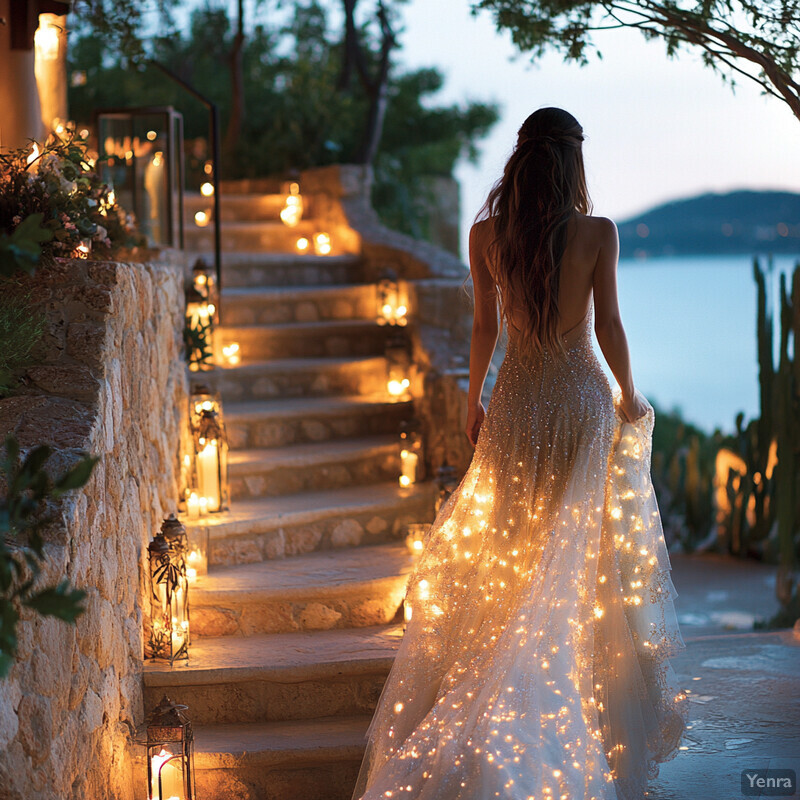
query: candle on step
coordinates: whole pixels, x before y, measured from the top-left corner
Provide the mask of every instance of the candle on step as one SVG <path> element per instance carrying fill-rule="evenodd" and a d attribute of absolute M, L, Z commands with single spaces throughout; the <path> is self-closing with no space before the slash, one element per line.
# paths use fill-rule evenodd
<path fill-rule="evenodd" d="M 207 500 L 207 511 L 212 512 L 219 511 L 221 503 L 219 475 L 219 447 L 216 439 L 208 441 L 200 441 L 202 448 L 197 455 L 199 490 Z"/>
<path fill-rule="evenodd" d="M 189 519 L 197 519 L 200 515 L 200 504 L 198 494 L 195 492 L 191 492 L 187 501 L 187 511 Z"/>
<path fill-rule="evenodd" d="M 239 364 L 241 359 L 239 343 L 234 342 L 227 345 L 223 346 L 222 351 L 225 362 L 228 366 L 235 366 Z"/>
<path fill-rule="evenodd" d="M 401 450 L 401 473 L 399 482 L 402 487 L 408 487 L 416 482 L 417 467 L 419 458 L 418 454 L 407 449 Z"/>
<path fill-rule="evenodd" d="M 208 498 L 201 496 L 198 500 L 199 506 L 199 510 L 200 516 L 206 516 L 208 513 Z"/>

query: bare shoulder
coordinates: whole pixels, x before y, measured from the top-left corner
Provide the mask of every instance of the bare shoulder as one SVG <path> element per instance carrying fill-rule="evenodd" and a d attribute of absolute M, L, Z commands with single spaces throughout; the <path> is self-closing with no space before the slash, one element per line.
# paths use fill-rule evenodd
<path fill-rule="evenodd" d="M 473 224 L 470 230 L 470 242 L 480 246 L 483 250 L 490 240 L 493 234 L 494 224 L 493 219 L 491 217 L 477 221 Z"/>
<path fill-rule="evenodd" d="M 599 245 L 605 245 L 610 242 L 618 239 L 618 230 L 615 222 L 609 218 L 600 216 L 589 216 L 577 213 L 576 217 L 578 224 L 584 232 L 587 237 L 595 241 Z"/>

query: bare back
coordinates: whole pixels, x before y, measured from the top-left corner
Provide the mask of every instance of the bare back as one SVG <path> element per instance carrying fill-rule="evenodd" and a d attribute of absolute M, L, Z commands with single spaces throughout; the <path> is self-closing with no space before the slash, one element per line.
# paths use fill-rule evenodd
<path fill-rule="evenodd" d="M 616 227 L 608 218 L 587 216 L 576 212 L 567 224 L 567 242 L 560 269 L 560 280 L 558 306 L 561 323 L 559 332 L 564 335 L 580 324 L 588 314 L 594 290 L 596 305 L 599 299 L 608 299 L 602 289 L 597 297 L 597 284 L 607 274 L 609 262 L 613 261 L 613 268 L 615 272 L 618 249 L 615 249 Z M 494 283 L 496 273 L 495 267 L 486 256 L 492 233 L 492 220 L 478 222 L 473 228 L 474 247 L 470 250 L 471 262 L 482 260 Z M 510 325 L 518 330 L 522 328 L 521 319 L 524 312 L 521 308 L 511 309 Z M 598 317 L 604 317 L 613 310 L 596 308 Z M 616 286 L 614 286 L 614 301 L 616 301 Z"/>

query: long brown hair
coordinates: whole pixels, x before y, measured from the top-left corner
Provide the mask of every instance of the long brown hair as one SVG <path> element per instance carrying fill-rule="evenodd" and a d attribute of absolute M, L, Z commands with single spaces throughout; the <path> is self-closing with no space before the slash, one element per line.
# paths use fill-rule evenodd
<path fill-rule="evenodd" d="M 487 253 L 499 295 L 501 312 L 510 329 L 511 309 L 515 305 L 523 310 L 520 337 L 523 348 L 531 353 L 545 349 L 563 353 L 563 344 L 559 335 L 559 268 L 567 243 L 567 224 L 575 210 L 588 215 L 592 207 L 587 188 L 582 153 L 583 129 L 572 115 L 560 108 L 546 107 L 537 110 L 527 118 L 519 130 L 517 144 L 506 164 L 503 175 L 491 190 L 478 218 L 489 218 L 493 223 L 493 234 Z"/>

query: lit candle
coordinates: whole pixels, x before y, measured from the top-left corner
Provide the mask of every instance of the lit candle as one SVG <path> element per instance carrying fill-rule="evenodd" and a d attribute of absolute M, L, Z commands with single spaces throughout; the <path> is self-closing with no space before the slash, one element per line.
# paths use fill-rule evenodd
<path fill-rule="evenodd" d="M 296 248 L 299 252 L 303 253 L 308 251 L 310 243 L 307 237 L 299 237 L 296 242 Z"/>
<path fill-rule="evenodd" d="M 416 482 L 416 477 L 418 461 L 419 457 L 417 453 L 403 448 L 401 451 L 401 473 L 399 482 L 402 487 L 408 487 Z"/>
<path fill-rule="evenodd" d="M 207 500 L 207 508 L 209 512 L 219 511 L 221 505 L 219 473 L 219 447 L 216 439 L 205 443 L 202 449 L 197 456 L 199 491 Z"/>
<path fill-rule="evenodd" d="M 208 498 L 201 496 L 199 499 L 199 507 L 201 516 L 206 516 L 208 512 Z"/>
<path fill-rule="evenodd" d="M 191 493 L 187 501 L 187 510 L 189 519 L 197 519 L 200 515 L 200 505 L 199 498 L 196 492 L 191 492 Z"/>
<path fill-rule="evenodd" d="M 332 249 L 331 242 L 331 238 L 329 234 L 322 232 L 313 235 L 315 253 L 318 255 L 326 255 L 330 254 Z"/>
<path fill-rule="evenodd" d="M 392 377 L 387 384 L 387 389 L 390 395 L 396 397 L 400 397 L 406 392 L 410 385 L 410 380 L 405 377 Z"/>
<path fill-rule="evenodd" d="M 182 763 L 182 759 L 162 747 L 160 754 L 152 756 L 151 762 L 152 772 L 151 800 L 183 800 L 183 778 L 182 771 L 178 765 Z"/>
<path fill-rule="evenodd" d="M 206 211 L 197 211 L 194 216 L 195 224 L 199 227 L 205 227 L 209 224 L 210 218 L 210 213 Z"/>
<path fill-rule="evenodd" d="M 235 342 L 228 345 L 223 346 L 222 350 L 224 359 L 229 366 L 235 366 L 239 364 L 241 359 L 240 352 L 240 345 Z"/>

